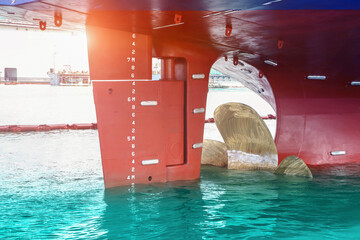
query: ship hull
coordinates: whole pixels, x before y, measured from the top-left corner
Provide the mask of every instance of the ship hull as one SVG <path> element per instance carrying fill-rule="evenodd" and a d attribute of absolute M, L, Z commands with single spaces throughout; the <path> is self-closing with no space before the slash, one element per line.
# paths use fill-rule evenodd
<path fill-rule="evenodd" d="M 268 101 L 277 113 L 277 129 L 275 141 L 277 148 L 279 161 L 290 155 L 295 155 L 301 158 L 309 165 L 337 164 L 360 161 L 360 131 L 358 127 L 360 120 L 360 87 L 353 84 L 358 78 L 357 69 L 360 62 L 360 35 L 355 27 L 360 24 L 359 11 L 307 10 L 279 11 L 258 11 L 234 12 L 231 19 L 231 36 L 226 36 L 226 19 L 228 15 L 215 17 L 212 27 L 200 24 L 192 27 L 186 27 L 181 33 L 181 26 L 175 25 L 151 33 L 141 32 L 151 39 L 152 43 L 147 52 L 135 56 L 142 58 L 157 57 L 163 60 L 162 79 L 158 82 L 171 80 L 184 82 L 184 111 L 183 140 L 179 140 L 184 145 L 182 153 L 184 161 L 174 167 L 166 164 L 158 167 L 164 173 L 161 181 L 194 179 L 199 177 L 200 170 L 201 150 L 193 148 L 194 144 L 202 142 L 204 122 L 204 114 L 194 120 L 194 108 L 205 108 L 206 96 L 209 70 L 213 65 L 224 73 L 237 79 Z M 199 18 L 204 16 L 204 12 L 179 13 L 186 24 L 185 17 Z M 97 78 L 98 63 L 90 55 L 92 78 Z M 129 80 L 131 73 L 124 77 L 122 73 L 111 76 L 106 80 Z M 249 77 L 244 77 L 242 63 L 246 63 L 245 67 L 251 66 L 253 70 Z M 107 63 L 106 70 L 108 74 L 118 67 Z M 100 127 L 103 119 L 111 115 L 98 115 Z M 184 65 L 175 65 L 177 59 L 183 59 Z M 338 19 L 348 19 L 346 23 L 339 23 Z M 153 16 L 154 12 L 148 12 L 145 16 Z M 163 155 L 164 160 L 172 157 L 169 155 Z M 196 79 L 196 75 L 202 75 L 203 79 Z M 96 102 L 98 108 L 102 108 L 101 103 Z M 213 35 L 208 32 L 209 28 L 214 31 Z M 172 170 L 177 168 L 183 168 L 177 172 Z M 114 35 L 120 30 L 114 28 Z M 127 26 L 120 31 L 128 31 Z M 134 82 L 139 74 L 135 73 Z M 109 185 L 118 185 L 118 181 Z M 130 45 L 128 50 L 129 54 L 132 49 Z M 168 16 L 175 14 L 167 12 Z M 89 52 L 95 51 L 90 47 Z M 144 76 L 149 79 L 150 75 Z"/>
<path fill-rule="evenodd" d="M 360 3 L 356 1 L 323 1 L 317 0 L 295 1 L 250 1 L 246 0 L 212 1 L 138 1 L 134 2 L 108 0 L 98 4 L 92 1 L 84 1 L 66 5 L 68 1 L 54 4 L 49 1 L 36 1 L 25 4 L 17 4 L 14 8 L 47 14 L 61 8 L 64 17 L 79 23 L 85 22 L 88 39 L 90 78 L 100 83 L 94 85 L 95 101 L 98 117 L 101 150 L 127 136 L 121 129 L 125 126 L 120 120 L 116 123 L 119 130 L 117 137 L 106 134 L 113 113 L 119 110 L 116 104 L 106 103 L 110 89 L 116 94 L 122 91 L 116 81 L 135 81 L 151 79 L 151 57 L 162 59 L 162 75 L 158 85 L 159 99 L 163 99 L 166 93 L 161 91 L 163 81 L 181 81 L 182 87 L 175 93 L 183 96 L 181 107 L 183 113 L 182 136 L 173 141 L 183 148 L 178 154 L 183 160 L 173 165 L 164 160 L 158 166 L 163 175 L 159 181 L 184 180 L 198 178 L 200 173 L 201 143 L 203 136 L 204 113 L 194 114 L 194 110 L 205 109 L 209 71 L 213 65 L 224 73 L 237 79 L 264 98 L 275 109 L 277 116 L 277 130 L 275 140 L 280 161 L 290 155 L 296 155 L 310 165 L 337 164 L 360 161 L 360 131 L 358 126 L 360 121 L 360 80 L 358 71 L 360 63 Z M 110 168 L 104 167 L 105 185 L 110 186 L 123 185 L 127 175 Z M 111 159 L 131 168 L 131 160 L 116 155 L 108 156 L 103 159 L 103 167 L 107 165 L 107 158 Z M 154 146 L 142 147 L 141 151 L 148 151 L 165 141 L 166 131 L 162 132 L 163 139 L 153 142 Z M 123 178 L 109 181 L 107 175 L 117 175 Z M 122 115 L 131 114 L 131 109 L 122 109 Z M 174 110 L 164 109 L 171 118 Z M 164 128 L 168 130 L 171 123 L 167 122 Z M 101 92 L 105 80 L 107 89 Z M 137 181 L 125 181 L 126 185 Z M 163 148 L 159 154 L 168 152 Z M 162 158 L 171 158 L 166 153 Z"/>

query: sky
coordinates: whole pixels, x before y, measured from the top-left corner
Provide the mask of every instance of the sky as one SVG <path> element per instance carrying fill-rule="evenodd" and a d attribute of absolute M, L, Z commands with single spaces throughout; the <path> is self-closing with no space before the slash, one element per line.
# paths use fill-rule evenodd
<path fill-rule="evenodd" d="M 40 78 L 47 77 L 47 73 L 52 67 L 57 71 L 62 71 L 65 65 L 71 65 L 72 71 L 88 71 L 88 61 L 86 35 L 85 32 L 70 32 L 49 30 L 43 31 L 36 29 L 31 29 L 8 27 L 0 27 L 0 66 L 1 78 L 4 78 L 4 68 L 10 67 L 17 68 L 18 77 L 27 77 Z"/>

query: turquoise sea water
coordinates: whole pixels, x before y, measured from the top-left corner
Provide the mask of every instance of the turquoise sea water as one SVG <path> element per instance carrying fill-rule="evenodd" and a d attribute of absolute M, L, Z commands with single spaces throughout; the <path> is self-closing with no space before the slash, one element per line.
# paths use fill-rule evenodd
<path fill-rule="evenodd" d="M 133 188 L 124 187 L 104 191 L 97 131 L 91 130 L 79 131 L 65 130 L 44 133 L 8 134 L 0 134 L 0 239 L 321 239 L 360 239 L 360 168 L 358 164 L 330 167 L 323 169 L 313 169 L 314 180 L 291 177 L 277 176 L 267 172 L 245 172 L 205 166 L 202 171 L 200 180 L 147 185 L 138 185 Z"/>

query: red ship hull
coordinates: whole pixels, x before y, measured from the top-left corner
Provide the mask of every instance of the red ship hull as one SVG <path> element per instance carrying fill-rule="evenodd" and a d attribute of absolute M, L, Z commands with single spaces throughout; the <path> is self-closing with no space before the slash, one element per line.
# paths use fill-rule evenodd
<path fill-rule="evenodd" d="M 91 1 L 84 1 L 67 5 L 68 1 L 44 1 L 20 5 L 19 8 L 51 15 L 60 9 L 63 17 L 79 23 L 86 21 L 91 79 L 95 80 L 94 91 L 106 187 L 153 181 L 187 180 L 198 178 L 200 173 L 201 144 L 203 136 L 204 118 L 209 70 L 216 63 L 214 67 L 239 80 L 270 103 L 277 115 L 277 130 L 275 140 L 280 161 L 290 155 L 297 155 L 310 165 L 337 164 L 360 161 L 360 85 L 359 72 L 360 56 L 360 4 L 356 1 L 322 1 L 318 0 L 296 1 L 204 1 L 137 1 L 133 3 L 128 1 L 102 1 L 101 5 Z M 162 58 L 162 79 L 156 83 L 141 81 L 139 89 L 131 88 L 134 81 L 151 79 L 151 57 Z M 133 129 L 128 118 L 134 113 L 140 125 L 135 127 L 136 141 L 134 158 L 132 144 L 125 141 Z M 126 101 L 134 89 L 139 92 L 135 105 Z M 142 100 L 159 104 L 148 108 L 141 105 Z M 177 119 L 174 123 L 163 119 Z M 174 105 L 165 103 L 174 101 Z"/>
<path fill-rule="evenodd" d="M 310 165 L 336 164 L 359 161 L 360 131 L 358 127 L 360 120 L 360 87 L 352 84 L 357 78 L 357 66 L 359 62 L 359 36 L 353 28 L 360 23 L 357 11 L 273 11 L 247 11 L 213 17 L 212 25 L 200 24 L 198 19 L 209 13 L 203 12 L 172 12 L 160 13 L 164 28 L 150 30 L 141 24 L 138 29 L 146 29 L 142 33 L 152 39 L 152 46 L 145 51 L 135 53 L 142 59 L 148 57 L 157 57 L 163 59 L 162 81 L 181 81 L 185 82 L 184 101 L 184 134 L 183 163 L 176 166 L 163 165 L 148 171 L 144 169 L 139 172 L 141 183 L 147 182 L 148 173 L 163 172 L 162 177 L 153 180 L 161 181 L 194 179 L 199 177 L 201 151 L 191 146 L 202 141 L 204 113 L 194 116 L 193 112 L 194 108 L 205 108 L 208 76 L 209 71 L 216 59 L 216 68 L 233 77 L 238 79 L 265 99 L 275 108 L 277 116 L 277 131 L 275 140 L 280 161 L 290 155 L 297 155 Z M 99 64 L 96 57 L 91 57 L 93 52 L 112 54 L 115 48 L 107 46 L 109 52 L 97 45 L 95 51 L 90 44 L 89 48 L 92 79 L 103 79 L 106 70 L 106 80 L 131 80 L 131 70 L 114 73 L 114 69 L 119 69 L 119 62 L 113 63 Z M 238 73 L 241 69 L 241 64 L 237 63 L 237 59 L 253 66 L 260 71 L 248 78 L 241 78 Z M 110 104 L 105 106 L 100 101 L 101 96 L 98 89 L 105 83 L 98 82 L 94 87 L 97 109 L 108 108 L 117 109 L 116 105 Z M 151 79 L 145 68 L 139 66 L 134 79 Z M 156 12 L 145 12 L 143 17 L 134 14 L 134 18 L 144 23 L 149 16 L 160 15 Z M 102 123 L 103 119 L 111 115 L 98 114 L 100 132 L 110 126 Z M 104 166 L 104 175 L 115 175 L 120 172 L 106 167 L 106 160 L 103 156 Z M 109 138 L 99 135 L 103 147 L 114 142 L 116 137 Z M 104 181 L 110 186 L 133 183 L 130 176 L 130 181 Z M 226 37 L 226 20 L 231 17 L 231 35 Z M 128 43 L 121 52 L 126 52 L 131 56 L 132 45 Z M 129 174 L 120 174 L 123 179 L 132 172 L 130 161 L 126 160 Z M 121 87 L 108 81 L 106 86 L 121 91 Z M 176 17 L 176 13 L 182 18 L 178 24 L 170 17 Z M 148 149 L 154 148 L 163 141 L 155 141 Z M 88 28 L 90 42 L 93 38 L 92 28 Z M 193 79 L 198 75 L 204 74 L 204 79 Z M 113 29 L 112 37 L 121 32 Z M 124 67 L 126 63 L 126 54 L 119 59 L 124 59 Z M 172 157 L 166 154 L 161 158 L 168 159 Z M 115 22 L 122 22 L 122 17 L 118 17 Z M 184 59 L 182 64 L 175 64 L 180 59 Z M 195 24 L 186 25 L 188 19 Z M 120 30 L 128 31 L 126 25 Z M 127 128 L 119 123 L 118 128 Z M 340 23 L 338 19 L 347 19 Z M 99 67 L 102 72 L 97 74 Z M 159 135 L 164 133 L 159 129 Z"/>

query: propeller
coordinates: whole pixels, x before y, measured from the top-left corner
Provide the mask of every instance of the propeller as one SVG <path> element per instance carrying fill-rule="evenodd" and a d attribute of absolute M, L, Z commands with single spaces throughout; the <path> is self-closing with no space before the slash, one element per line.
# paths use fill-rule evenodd
<path fill-rule="evenodd" d="M 255 110 L 244 104 L 232 102 L 220 105 L 214 112 L 214 118 L 216 125 L 220 132 L 223 138 L 227 148 L 228 158 L 228 169 L 258 170 L 275 170 L 278 162 L 277 157 L 277 152 L 276 147 L 270 132 L 265 123 Z M 203 149 L 203 155 L 206 156 L 209 154 L 207 149 Z"/>
<path fill-rule="evenodd" d="M 228 162 L 227 153 L 227 147 L 225 143 L 219 141 L 213 140 L 204 139 L 202 153 L 201 164 L 206 164 L 221 167 L 226 167 Z"/>
<path fill-rule="evenodd" d="M 296 156 L 288 156 L 280 163 L 278 167 L 275 171 L 274 173 L 279 175 L 283 175 L 300 176 L 312 178 L 313 176 L 310 170 L 304 161 L 300 158 Z"/>

